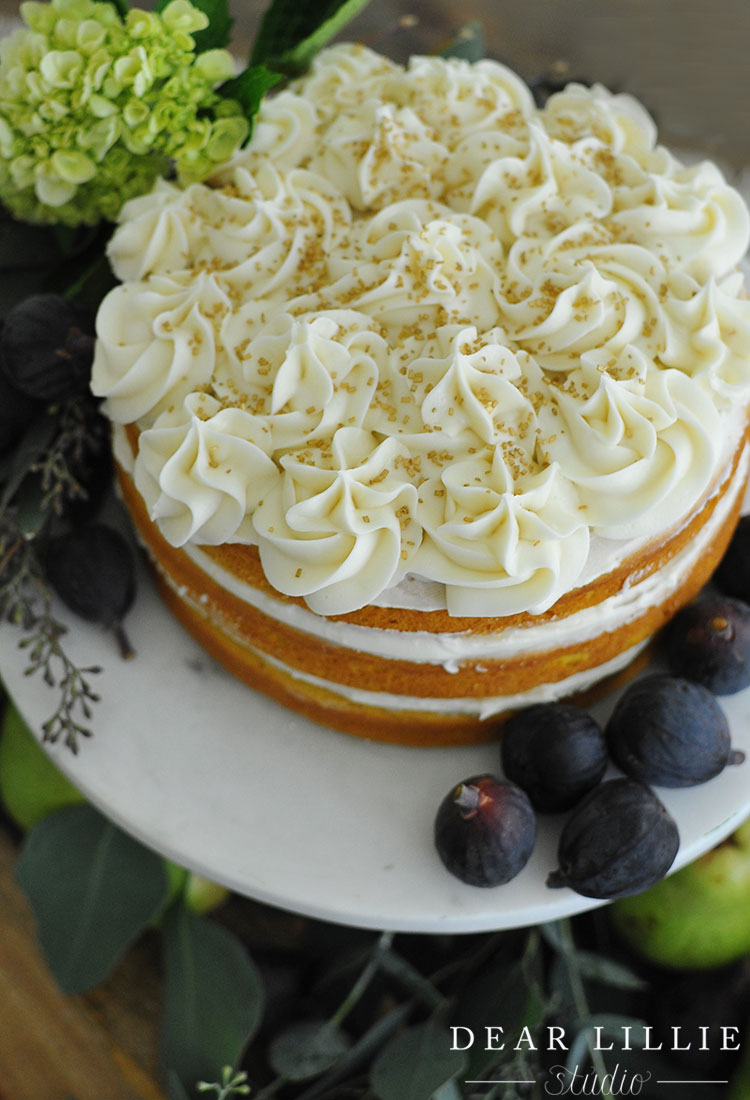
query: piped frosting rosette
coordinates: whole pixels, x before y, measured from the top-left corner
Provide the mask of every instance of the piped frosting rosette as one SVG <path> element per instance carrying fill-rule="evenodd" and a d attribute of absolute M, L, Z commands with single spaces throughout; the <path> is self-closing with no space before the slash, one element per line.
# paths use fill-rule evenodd
<path fill-rule="evenodd" d="M 310 449 L 281 457 L 282 479 L 257 508 L 254 519 L 263 569 L 270 583 L 286 594 L 304 596 L 312 610 L 325 614 L 340 614 L 367 603 L 402 578 L 422 536 L 415 519 L 417 493 L 414 486 L 399 476 L 397 460 L 407 454 L 395 437 L 378 443 L 365 429 L 342 427 L 334 434 L 329 449 Z"/>
<path fill-rule="evenodd" d="M 545 610 L 584 579 L 592 537 L 630 545 L 680 525 L 717 482 L 739 438 L 750 391 L 750 307 L 735 269 L 750 239 L 747 210 L 715 166 L 685 165 L 657 144 L 653 121 L 633 98 L 573 84 L 538 109 L 521 80 L 499 63 L 416 57 L 406 69 L 362 47 L 339 45 L 320 53 L 306 76 L 262 104 L 251 142 L 209 180 L 183 188 L 164 181 L 125 208 L 109 249 L 113 269 L 122 282 L 101 305 L 92 385 L 113 421 L 140 429 L 133 476 L 153 519 L 172 544 L 237 542 L 257 545 L 269 583 L 322 614 L 343 614 L 361 607 L 411 573 L 442 585 L 453 615 L 504 615 Z"/>

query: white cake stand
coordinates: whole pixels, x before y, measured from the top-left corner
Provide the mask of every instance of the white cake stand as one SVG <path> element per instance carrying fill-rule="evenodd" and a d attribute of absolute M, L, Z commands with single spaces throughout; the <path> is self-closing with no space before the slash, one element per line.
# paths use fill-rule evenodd
<path fill-rule="evenodd" d="M 102 664 L 105 670 L 94 679 L 102 700 L 93 709 L 94 738 L 83 742 L 77 757 L 60 744 L 48 748 L 58 765 L 92 803 L 131 834 L 160 853 L 251 898 L 317 918 L 361 927 L 416 932 L 469 932 L 525 926 L 570 915 L 602 904 L 569 891 L 547 889 L 544 878 L 554 867 L 560 818 L 542 818 L 533 858 L 518 878 L 501 888 L 481 889 L 465 886 L 445 871 L 432 846 L 434 812 L 445 793 L 457 782 L 477 772 L 499 770 L 498 748 L 414 749 L 377 744 L 327 730 L 289 712 L 231 678 L 200 649 L 164 608 L 145 574 L 126 626 L 137 656 L 123 662 L 111 636 L 60 609 L 60 617 L 71 625 L 66 647 L 80 666 Z M 748 753 L 748 762 L 697 788 L 659 792 L 679 824 L 682 844 L 675 866 L 682 866 L 716 844 L 750 814 L 750 689 L 722 700 L 733 730 L 734 744 Z M 0 668 L 5 683 L 31 728 L 37 732 L 56 706 L 57 695 L 37 677 L 25 677 L 26 653 L 18 649 L 19 631 L 9 626 L 0 629 Z"/>

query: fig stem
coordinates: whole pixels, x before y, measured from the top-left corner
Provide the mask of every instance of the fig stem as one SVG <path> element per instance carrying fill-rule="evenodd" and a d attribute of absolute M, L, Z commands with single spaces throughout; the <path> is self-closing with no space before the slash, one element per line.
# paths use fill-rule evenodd
<path fill-rule="evenodd" d="M 110 625 L 113 631 L 119 647 L 121 658 L 124 660 L 129 660 L 135 657 L 135 651 L 120 621 L 117 620 Z"/>
<path fill-rule="evenodd" d="M 546 885 L 548 888 L 557 889 L 567 886 L 567 882 L 561 870 L 558 869 L 549 873 L 546 880 Z"/>
<path fill-rule="evenodd" d="M 464 812 L 464 816 L 470 816 L 474 814 L 479 807 L 481 800 L 481 793 L 476 787 L 462 783 L 456 790 L 454 798 L 455 804 Z"/>
<path fill-rule="evenodd" d="M 727 761 L 727 765 L 738 765 L 744 762 L 746 758 L 746 755 L 744 751 L 737 749 L 732 749 L 729 754 Z"/>

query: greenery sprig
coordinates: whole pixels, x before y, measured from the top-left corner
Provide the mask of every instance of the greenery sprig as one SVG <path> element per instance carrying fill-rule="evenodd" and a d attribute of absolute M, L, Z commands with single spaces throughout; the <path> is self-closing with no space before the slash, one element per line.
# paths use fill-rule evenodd
<path fill-rule="evenodd" d="M 100 698 L 91 685 L 91 677 L 102 671 L 99 666 L 79 668 L 66 652 L 62 640 L 68 629 L 53 615 L 50 591 L 46 581 L 34 539 L 26 537 L 19 524 L 18 510 L 6 509 L 0 517 L 0 617 L 22 627 L 26 633 L 18 645 L 29 652 L 25 675 L 41 674 L 46 685 L 60 689 L 56 710 L 42 725 L 43 739 L 51 744 L 61 740 L 74 754 L 78 751 L 80 740 L 91 736 L 92 705 Z M 58 482 L 50 485 L 48 506 L 59 499 Z M 65 466 L 65 476 L 70 478 L 69 468 Z"/>
<path fill-rule="evenodd" d="M 247 1082 L 247 1074 L 243 1071 L 235 1072 L 232 1067 L 223 1067 L 221 1081 L 211 1083 L 203 1081 L 198 1082 L 196 1088 L 198 1092 L 205 1093 L 213 1091 L 216 1095 L 216 1100 L 228 1100 L 233 1096 L 248 1096 L 251 1090 Z"/>

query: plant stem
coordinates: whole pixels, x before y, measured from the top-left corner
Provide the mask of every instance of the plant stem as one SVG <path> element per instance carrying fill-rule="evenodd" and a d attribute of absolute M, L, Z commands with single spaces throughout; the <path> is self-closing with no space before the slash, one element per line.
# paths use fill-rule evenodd
<path fill-rule="evenodd" d="M 581 974 L 575 963 L 575 944 L 569 919 L 559 921 L 560 937 L 563 958 L 567 972 L 574 1003 L 577 1012 L 580 1019 L 585 1020 L 590 1016 L 590 1011 Z M 603 1080 L 607 1072 L 606 1064 L 600 1052 L 592 1041 L 592 1029 L 588 1026 L 585 1031 L 587 1042 L 587 1046 L 593 1067 L 598 1077 Z M 613 1100 L 611 1090 L 606 1085 L 601 1094 L 604 1100 Z"/>

